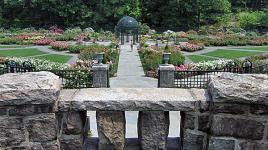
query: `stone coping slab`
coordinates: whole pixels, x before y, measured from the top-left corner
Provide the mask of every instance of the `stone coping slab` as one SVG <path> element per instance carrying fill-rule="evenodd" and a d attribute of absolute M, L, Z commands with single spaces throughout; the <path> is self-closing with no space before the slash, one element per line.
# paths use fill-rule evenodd
<path fill-rule="evenodd" d="M 212 76 L 210 77 L 209 88 L 208 88 L 213 100 L 213 102 L 218 103 L 238 103 L 249 104 L 268 105 L 268 75 L 262 74 L 241 74 L 227 73 L 223 73 L 218 75 Z"/>
<path fill-rule="evenodd" d="M 36 104 L 53 104 L 57 101 L 60 91 L 60 81 L 59 77 L 54 74 L 50 72 L 29 72 L 27 73 L 11 73 L 5 74 L 0 76 L 0 106 L 9 105 L 15 105 Z"/>
<path fill-rule="evenodd" d="M 58 105 L 59 111 L 70 111 L 68 110 L 81 111 L 83 110 L 92 111 L 148 111 L 193 111 L 195 107 L 195 103 L 198 102 L 205 103 L 209 101 L 209 97 L 206 90 L 200 89 L 186 89 L 164 88 L 100 88 L 96 89 L 92 89 L 70 90 L 62 90 L 60 96 L 60 100 L 58 101 Z"/>

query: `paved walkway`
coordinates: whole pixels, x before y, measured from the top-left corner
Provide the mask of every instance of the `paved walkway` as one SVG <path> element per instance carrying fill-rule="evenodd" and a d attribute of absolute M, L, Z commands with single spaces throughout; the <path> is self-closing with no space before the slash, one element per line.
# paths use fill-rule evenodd
<path fill-rule="evenodd" d="M 146 77 L 145 76 L 140 59 L 137 49 L 135 45 L 133 50 L 132 52 L 129 43 L 126 44 L 120 46 L 121 52 L 120 51 L 119 65 L 118 70 L 117 77 L 111 78 L 110 81 L 111 88 L 157 88 L 157 79 L 150 78 Z M 138 112 L 126 112 L 126 137 L 129 138 L 133 138 L 138 136 L 137 133 L 137 126 Z M 172 137 L 179 137 L 180 117 L 179 112 L 170 112 L 170 117 L 171 123 L 170 128 L 170 132 L 169 136 Z M 97 136 L 96 122 L 95 117 L 91 117 L 91 123 L 92 128 L 91 129 L 93 133 L 93 136 Z M 95 112 L 90 112 L 89 115 L 91 116 L 95 116 Z"/>

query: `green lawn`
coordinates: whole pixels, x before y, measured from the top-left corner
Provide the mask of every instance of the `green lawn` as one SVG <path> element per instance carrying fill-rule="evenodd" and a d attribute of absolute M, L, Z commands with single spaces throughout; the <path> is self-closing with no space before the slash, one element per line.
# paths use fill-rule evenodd
<path fill-rule="evenodd" d="M 258 54 L 262 54 L 264 52 L 256 52 L 246 51 L 242 51 L 228 50 L 218 49 L 218 50 L 204 54 L 202 55 L 217 57 L 221 58 L 232 59 L 244 57 L 258 55 Z"/>
<path fill-rule="evenodd" d="M 48 54 L 50 55 L 37 56 L 32 58 L 43 59 L 53 62 L 65 63 L 69 60 L 70 60 L 72 56 L 63 55 L 53 54 Z"/>
<path fill-rule="evenodd" d="M 0 56 L 15 57 L 23 57 L 32 56 L 46 54 L 46 53 L 39 50 L 35 48 L 25 48 L 27 49 L 22 49 L 6 50 L 0 50 Z"/>
<path fill-rule="evenodd" d="M 0 48 L 23 48 L 25 46 L 15 45 L 0 45 Z"/>
<path fill-rule="evenodd" d="M 243 48 L 239 48 L 239 49 L 250 50 L 254 50 L 259 51 L 257 50 L 262 51 L 268 51 L 268 47 L 247 47 Z"/>
<path fill-rule="evenodd" d="M 204 56 L 198 55 L 188 55 L 187 57 L 193 61 L 195 63 L 206 61 L 216 60 L 216 59 Z"/>

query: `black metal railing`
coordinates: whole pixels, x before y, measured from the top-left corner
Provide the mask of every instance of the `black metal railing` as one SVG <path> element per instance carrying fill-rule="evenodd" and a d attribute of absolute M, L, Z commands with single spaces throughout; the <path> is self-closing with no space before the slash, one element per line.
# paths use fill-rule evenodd
<path fill-rule="evenodd" d="M 1 74 L 10 73 L 18 73 L 33 72 L 46 71 L 51 72 L 57 75 L 61 80 L 61 82 L 62 88 L 69 89 L 91 88 L 93 87 L 93 75 L 92 71 L 88 70 L 38 70 L 28 62 L 25 62 L 21 64 L 21 65 L 13 61 L 6 62 L 1 68 L 0 66 L 0 76 Z"/>
<path fill-rule="evenodd" d="M 240 67 L 237 66 L 233 67 L 228 67 L 228 66 L 221 70 L 209 70 L 197 71 L 193 70 L 181 71 L 175 71 L 175 75 L 174 86 L 176 88 L 207 88 L 208 86 L 209 78 L 211 75 L 215 75 L 219 73 L 226 72 L 236 73 L 243 74 L 249 73 L 262 74 L 268 74 L 268 64 L 260 66 L 252 67 L 254 65 L 243 65 Z"/>

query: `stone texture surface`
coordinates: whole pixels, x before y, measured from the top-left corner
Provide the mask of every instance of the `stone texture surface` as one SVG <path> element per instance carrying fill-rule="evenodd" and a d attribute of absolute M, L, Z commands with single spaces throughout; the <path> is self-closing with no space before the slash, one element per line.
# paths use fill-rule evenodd
<path fill-rule="evenodd" d="M 84 127 L 85 120 L 84 122 L 83 117 L 81 113 L 79 112 L 66 112 L 68 113 L 64 113 L 62 117 L 63 121 L 62 123 L 63 129 L 63 133 L 69 135 L 67 134 L 77 135 L 82 134 Z"/>
<path fill-rule="evenodd" d="M 29 140 L 32 142 L 42 142 L 55 140 L 57 137 L 57 132 L 56 119 L 55 114 L 39 114 L 41 115 L 31 116 L 26 118 L 26 126 L 27 130 L 29 133 Z"/>
<path fill-rule="evenodd" d="M 196 118 L 198 118 L 197 122 L 198 130 L 206 132 L 208 132 L 209 128 L 210 119 L 209 121 L 210 118 L 208 114 L 206 115 L 200 115 Z"/>
<path fill-rule="evenodd" d="M 7 114 L 7 108 L 0 108 L 0 116 L 8 115 Z"/>
<path fill-rule="evenodd" d="M 205 136 L 197 133 L 191 133 L 190 131 L 186 130 L 185 129 L 184 134 L 182 141 L 183 146 L 182 150 L 201 150 L 203 149 L 204 141 Z"/>
<path fill-rule="evenodd" d="M 264 143 L 258 142 L 260 143 L 254 142 L 250 142 L 244 141 L 246 142 L 241 142 L 240 146 L 241 148 L 241 150 L 267 150 L 268 148 L 268 142 Z"/>
<path fill-rule="evenodd" d="M 251 105 L 250 108 L 250 113 L 257 115 L 268 115 L 268 106 L 258 105 Z"/>
<path fill-rule="evenodd" d="M 213 113 L 220 113 L 235 114 L 244 114 L 248 113 L 250 108 L 249 108 L 250 106 L 249 105 L 239 104 L 229 104 L 219 103 L 215 103 L 213 106 Z"/>
<path fill-rule="evenodd" d="M 59 150 L 60 146 L 58 145 L 60 145 L 58 141 L 54 141 L 50 142 L 42 143 L 42 146 L 44 150 Z"/>
<path fill-rule="evenodd" d="M 167 139 L 169 131 L 169 112 L 159 111 L 141 111 L 139 112 L 138 123 L 138 136 L 141 148 L 141 149 L 145 150 L 150 149 L 155 149 L 166 150 L 167 148 Z"/>
<path fill-rule="evenodd" d="M 35 104 L 54 104 L 58 97 L 60 89 L 60 82 L 59 77 L 49 72 L 30 72 L 32 73 L 14 74 L 5 74 L 0 76 L 0 106 L 9 105 Z"/>
<path fill-rule="evenodd" d="M 60 149 L 63 150 L 80 150 L 84 149 L 83 146 L 83 142 L 82 142 L 83 140 L 81 136 L 77 135 L 63 135 L 65 136 L 61 136 L 60 139 Z"/>
<path fill-rule="evenodd" d="M 209 86 L 209 90 L 214 102 L 239 103 L 255 104 L 259 104 L 268 105 L 268 99 L 267 101 L 268 93 L 268 75 L 260 74 L 239 74 L 227 73 L 223 73 L 220 75 L 212 76 L 210 79 Z"/>
<path fill-rule="evenodd" d="M 99 140 L 98 149 L 101 150 L 113 149 L 116 150 L 124 150 L 125 146 L 125 129 L 126 125 L 125 118 L 125 112 L 117 111 L 97 111 L 96 116 L 97 120 L 97 124 Z"/>
<path fill-rule="evenodd" d="M 18 105 L 20 106 L 9 107 L 9 108 L 8 112 L 9 116 L 22 116 L 33 115 L 42 113 L 46 113 L 53 112 L 53 106 L 51 105 Z"/>
<path fill-rule="evenodd" d="M 182 125 L 184 129 L 192 129 L 192 131 L 195 127 L 195 115 L 193 114 L 182 112 L 181 113 L 181 119 L 183 123 Z"/>
<path fill-rule="evenodd" d="M 24 133 L 22 129 L 14 129 L 0 128 L 0 150 L 3 146 L 4 149 L 6 147 L 19 145 L 21 143 L 25 141 L 25 137 Z"/>
<path fill-rule="evenodd" d="M 215 116 L 213 118 L 212 125 L 211 129 L 212 135 L 219 136 L 228 136 L 236 138 L 240 138 L 256 140 L 260 140 L 263 138 L 264 130 L 265 127 L 262 122 L 257 121 L 249 119 L 230 118 Z"/>
<path fill-rule="evenodd" d="M 145 88 L 114 88 L 116 89 L 108 88 L 103 88 L 99 89 L 92 89 L 70 90 L 65 90 L 61 91 L 60 99 L 59 104 L 59 110 L 63 111 L 67 111 L 70 109 L 77 111 L 78 110 L 86 110 L 90 111 L 101 110 L 110 111 L 108 110 L 131 111 L 144 111 L 148 110 L 155 111 L 193 111 L 197 100 L 195 99 L 189 90 L 185 89 L 179 89 L 157 88 L 153 89 Z M 203 99 L 210 99 L 205 94 Z"/>
<path fill-rule="evenodd" d="M 208 150 L 222 150 L 220 149 L 225 150 L 235 150 L 235 142 L 234 140 L 218 139 L 214 138 L 210 138 L 209 143 L 209 145 Z"/>

